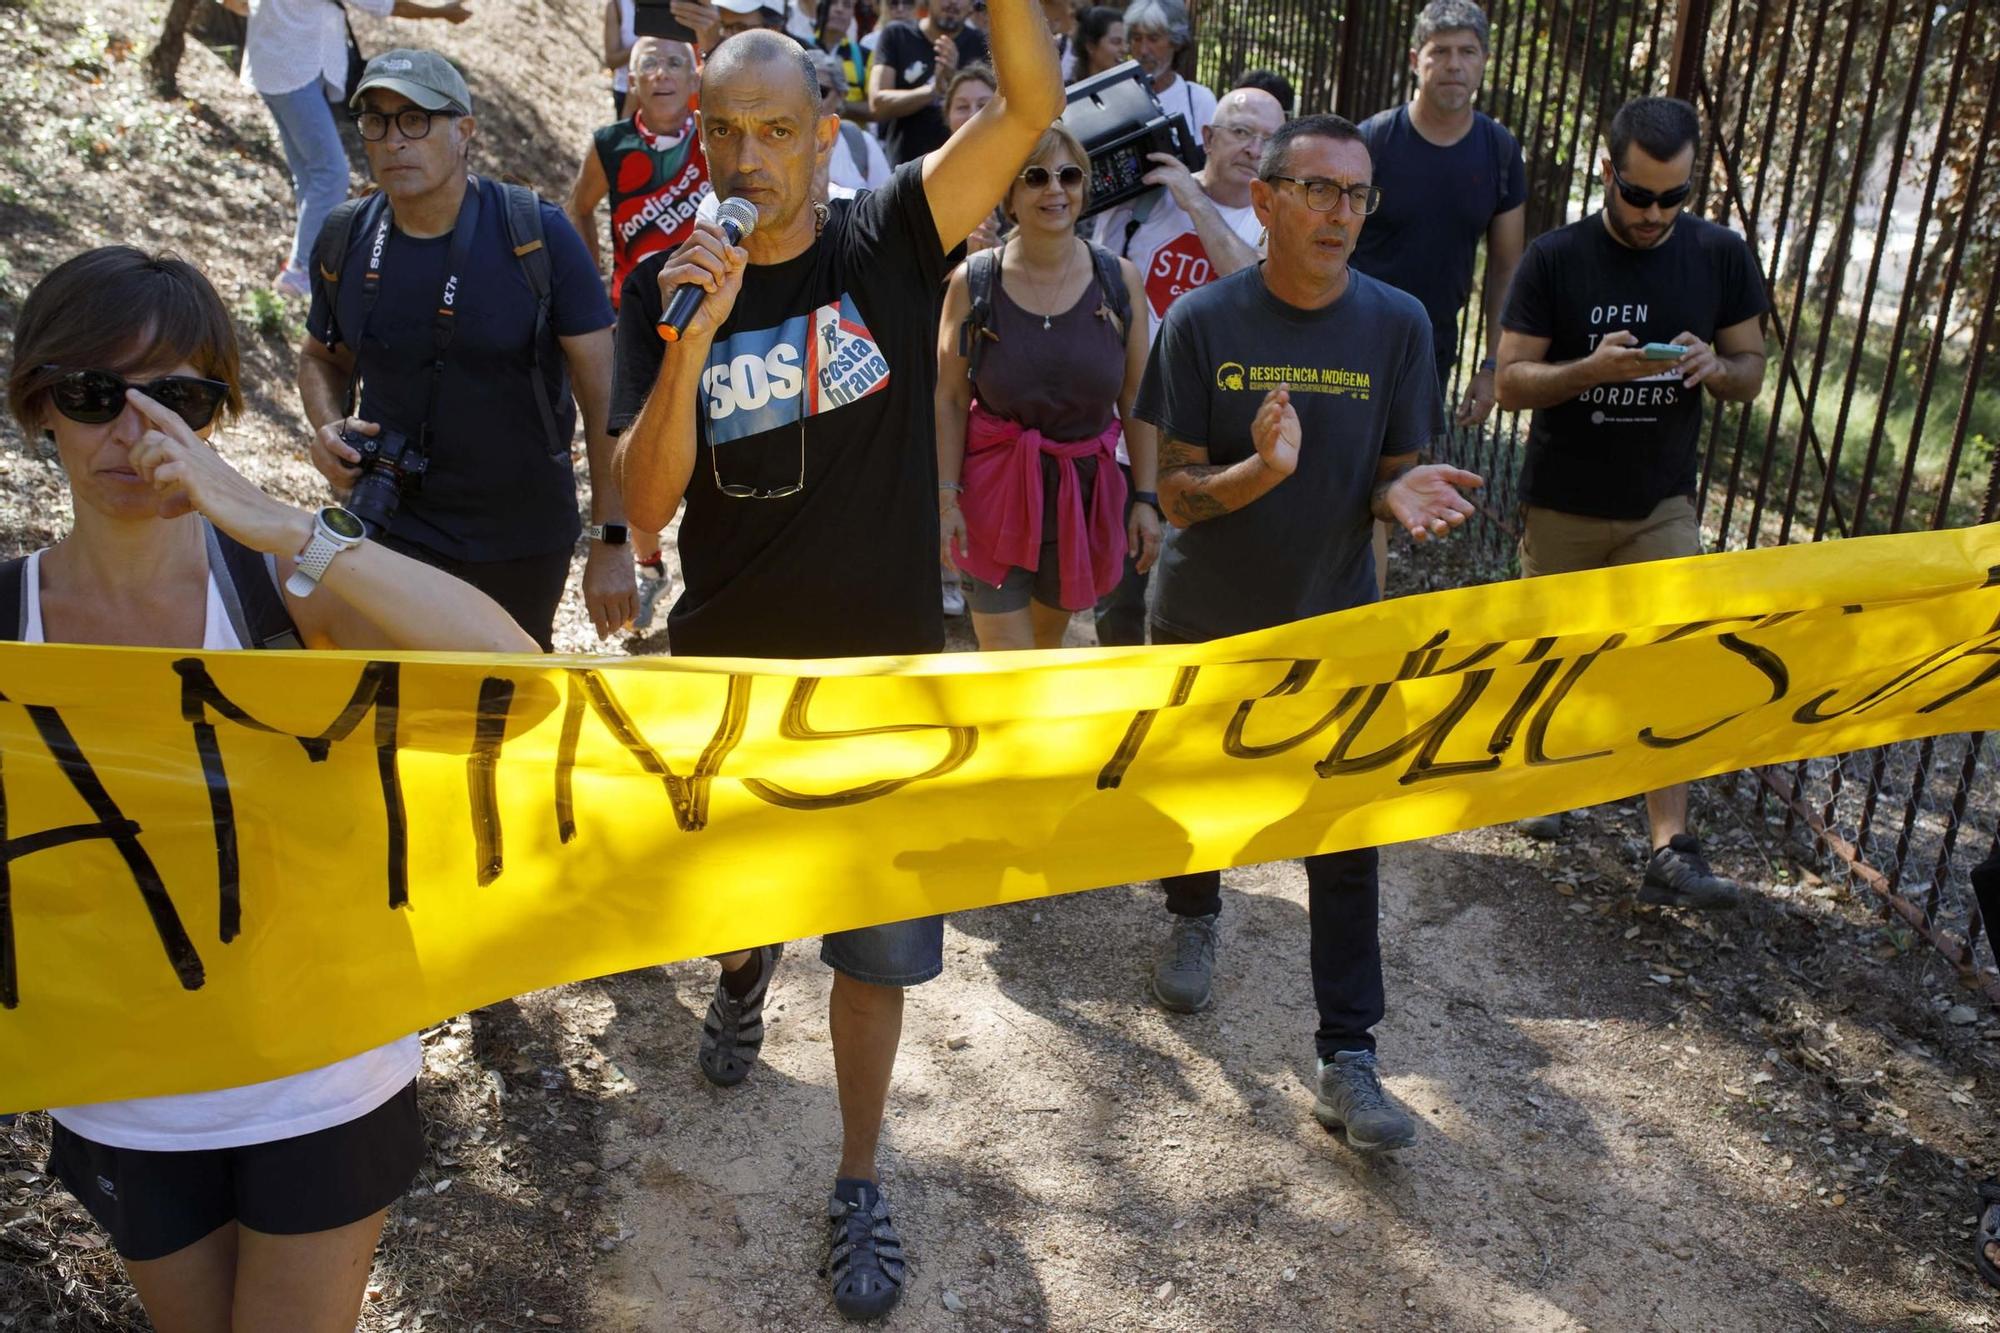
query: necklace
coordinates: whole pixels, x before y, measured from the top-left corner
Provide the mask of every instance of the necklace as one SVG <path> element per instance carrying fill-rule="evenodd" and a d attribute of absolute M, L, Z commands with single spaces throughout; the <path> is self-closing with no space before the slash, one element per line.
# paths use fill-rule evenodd
<path fill-rule="evenodd" d="M 1053 294 L 1041 296 L 1038 302 L 1045 306 L 1052 305 L 1066 287 L 1070 274 L 1073 270 L 1076 254 L 1076 244 L 1073 240 L 1067 260 Z M 1044 313 L 1041 326 L 1045 332 L 1052 329 L 1052 314 Z"/>

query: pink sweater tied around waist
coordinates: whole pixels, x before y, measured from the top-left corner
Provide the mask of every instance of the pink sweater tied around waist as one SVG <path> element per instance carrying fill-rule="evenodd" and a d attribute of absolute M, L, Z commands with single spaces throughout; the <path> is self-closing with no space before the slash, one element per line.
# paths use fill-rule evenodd
<path fill-rule="evenodd" d="M 1059 471 L 1056 523 L 1062 607 L 1069 610 L 1088 609 L 1120 582 L 1127 545 L 1124 520 L 1127 486 L 1114 452 L 1122 428 L 1116 419 L 1096 438 L 1071 442 L 1057 441 L 991 412 L 975 400 L 969 411 L 960 503 L 966 524 L 968 549 L 953 552 L 958 567 L 991 586 L 999 586 L 1011 567 L 1036 569 L 1040 561 L 1045 519 L 1042 455 L 1055 457 Z M 1099 461 L 1089 503 L 1085 504 L 1075 460 L 1095 456 Z"/>

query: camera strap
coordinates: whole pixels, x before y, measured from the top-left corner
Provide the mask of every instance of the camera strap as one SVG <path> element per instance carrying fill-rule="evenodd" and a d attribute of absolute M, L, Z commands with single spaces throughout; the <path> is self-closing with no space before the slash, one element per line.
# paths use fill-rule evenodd
<path fill-rule="evenodd" d="M 456 330 L 456 299 L 461 289 L 461 278 L 478 225 L 481 206 L 481 182 L 470 174 L 448 247 L 445 279 L 433 321 L 433 352 L 427 405 L 419 434 L 425 448 L 429 447 L 431 425 L 436 413 L 447 353 Z M 361 295 L 361 335 L 364 340 L 380 292 L 382 265 L 389 235 L 394 223 L 392 208 L 384 207 L 369 244 L 368 259 Z"/>

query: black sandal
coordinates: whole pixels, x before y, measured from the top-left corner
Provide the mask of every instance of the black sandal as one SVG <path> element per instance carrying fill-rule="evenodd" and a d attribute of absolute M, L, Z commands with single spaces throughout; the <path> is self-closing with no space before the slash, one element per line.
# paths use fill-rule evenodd
<path fill-rule="evenodd" d="M 1977 1190 L 1981 1208 L 1975 1244 L 1974 1265 L 1981 1278 L 1990 1286 L 2000 1289 L 2000 1268 L 1987 1255 L 1988 1244 L 2000 1244 L 2000 1181 L 1989 1179 L 1979 1183 Z"/>
<path fill-rule="evenodd" d="M 878 1319 L 896 1305 L 902 1294 L 905 1266 L 901 1241 L 895 1230 L 885 1198 L 876 1182 L 840 1180 L 828 1206 L 828 1258 L 823 1273 L 830 1278 L 837 1311 L 850 1322 Z"/>

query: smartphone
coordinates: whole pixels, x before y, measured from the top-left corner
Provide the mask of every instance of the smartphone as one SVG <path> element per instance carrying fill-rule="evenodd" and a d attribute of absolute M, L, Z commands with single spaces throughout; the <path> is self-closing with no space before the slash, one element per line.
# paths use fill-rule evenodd
<path fill-rule="evenodd" d="M 634 35 L 658 37 L 693 44 L 697 42 L 697 35 L 692 28 L 674 18 L 669 8 L 670 0 L 634 0 Z"/>
<path fill-rule="evenodd" d="M 1646 360 L 1678 360 L 1690 350 L 1685 346 L 1676 343 L 1646 343 L 1639 349 Z"/>

